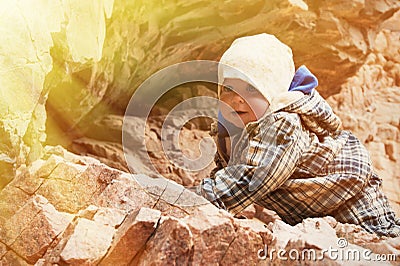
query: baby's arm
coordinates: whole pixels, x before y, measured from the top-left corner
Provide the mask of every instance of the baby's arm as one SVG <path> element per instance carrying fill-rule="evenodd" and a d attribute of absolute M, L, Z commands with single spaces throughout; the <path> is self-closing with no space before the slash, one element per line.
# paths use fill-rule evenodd
<path fill-rule="evenodd" d="M 259 133 L 249 140 L 249 148 L 246 155 L 246 162 L 239 164 L 228 166 L 218 171 L 213 179 L 209 178 L 203 179 L 201 186 L 201 194 L 210 201 L 217 206 L 228 210 L 236 214 L 258 199 L 280 187 L 293 173 L 297 162 L 301 154 L 301 146 L 299 140 L 301 134 L 300 125 L 300 118 L 295 114 L 279 113 L 274 116 L 274 121 L 266 126 L 261 122 Z"/>

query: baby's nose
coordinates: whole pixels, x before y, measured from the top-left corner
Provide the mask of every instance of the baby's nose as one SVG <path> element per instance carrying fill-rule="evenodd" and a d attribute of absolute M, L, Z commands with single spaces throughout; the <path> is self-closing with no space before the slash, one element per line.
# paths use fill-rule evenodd
<path fill-rule="evenodd" d="M 241 104 L 245 102 L 245 101 L 241 95 L 237 93 L 234 93 L 232 98 L 232 102 L 235 103 L 239 103 Z"/>

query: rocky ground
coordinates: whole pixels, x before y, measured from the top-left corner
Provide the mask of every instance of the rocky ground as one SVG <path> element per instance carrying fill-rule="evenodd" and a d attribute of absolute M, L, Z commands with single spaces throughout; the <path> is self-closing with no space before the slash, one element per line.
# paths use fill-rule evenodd
<path fill-rule="evenodd" d="M 310 218 L 295 226 L 286 224 L 274 213 L 254 205 L 244 211 L 240 220 L 227 212 L 219 209 L 200 197 L 172 181 L 166 186 L 154 181 L 144 189 L 141 185 L 145 176 L 129 174 L 109 167 L 92 158 L 75 155 L 60 147 L 47 147 L 43 159 L 34 162 L 31 167 L 19 169 L 16 177 L 0 193 L 1 214 L 0 249 L 0 265 L 161 265 L 233 265 L 294 265 L 316 263 L 327 265 L 339 265 L 350 262 L 354 265 L 364 265 L 377 254 L 385 255 L 387 260 L 382 265 L 396 264 L 400 256 L 400 238 L 381 238 L 363 231 L 359 226 L 337 223 L 333 217 Z M 280 256 L 288 260 L 281 260 L 272 251 L 287 250 Z M 336 253 L 321 252 L 325 249 L 337 250 Z M 360 259 L 349 257 L 353 254 L 360 254 Z M 336 256 L 343 256 L 341 261 Z"/>

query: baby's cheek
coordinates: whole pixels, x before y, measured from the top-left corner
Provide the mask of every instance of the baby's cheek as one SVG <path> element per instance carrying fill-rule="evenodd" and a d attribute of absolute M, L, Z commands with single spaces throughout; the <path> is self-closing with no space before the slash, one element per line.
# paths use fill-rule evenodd
<path fill-rule="evenodd" d="M 228 109 L 231 109 L 229 106 L 223 103 L 222 103 L 220 104 L 219 105 L 219 109 L 224 116 L 224 117 L 226 117 L 225 115 L 229 113 L 231 111 Z"/>
<path fill-rule="evenodd" d="M 233 109 L 232 109 L 228 106 L 224 105 L 220 105 L 219 109 L 221 112 L 223 117 L 228 121 L 232 123 L 233 122 L 234 122 L 232 117 L 233 117 L 232 113 Z"/>
<path fill-rule="evenodd" d="M 256 99 L 250 99 L 249 101 L 249 105 L 254 115 L 257 120 L 259 119 L 264 115 L 267 110 L 269 106 L 268 102 L 264 99 L 254 98 Z"/>
<path fill-rule="evenodd" d="M 245 124 L 249 121 L 242 121 L 240 117 L 231 112 L 234 110 L 226 108 L 221 108 L 220 110 L 225 120 L 234 125 L 237 127 L 242 128 L 244 127 L 244 123 Z"/>

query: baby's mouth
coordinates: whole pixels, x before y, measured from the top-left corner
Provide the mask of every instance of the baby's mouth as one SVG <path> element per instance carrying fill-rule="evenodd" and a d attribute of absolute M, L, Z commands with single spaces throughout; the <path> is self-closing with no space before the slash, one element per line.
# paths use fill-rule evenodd
<path fill-rule="evenodd" d="M 242 111 L 234 111 L 231 113 L 235 114 L 240 115 L 247 113 L 248 112 Z"/>

